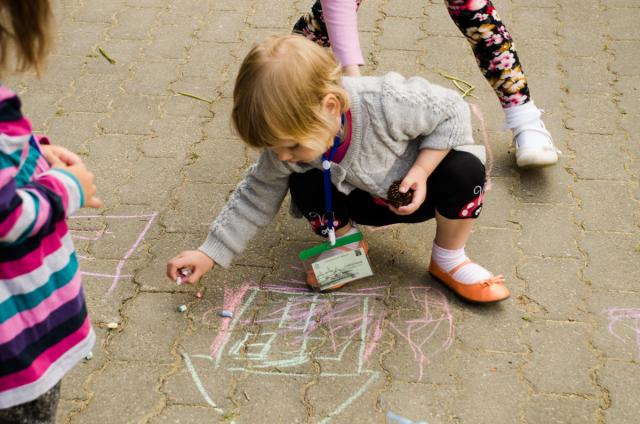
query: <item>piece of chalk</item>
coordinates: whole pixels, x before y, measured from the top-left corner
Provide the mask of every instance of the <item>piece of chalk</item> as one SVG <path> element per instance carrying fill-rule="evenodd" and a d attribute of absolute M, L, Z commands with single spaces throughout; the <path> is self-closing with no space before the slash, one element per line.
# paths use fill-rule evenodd
<path fill-rule="evenodd" d="M 202 292 L 197 292 L 195 295 L 195 297 L 199 299 L 202 298 L 203 294 L 202 296 Z"/>
<path fill-rule="evenodd" d="M 179 285 L 184 284 L 183 279 L 187 279 L 193 272 L 190 268 L 182 268 L 178 270 L 179 274 L 181 274 L 176 277 L 176 284 Z"/>
<path fill-rule="evenodd" d="M 93 353 L 91 350 L 90 353 L 89 351 L 85 357 L 86 360 L 91 360 L 93 357 Z"/>
<path fill-rule="evenodd" d="M 223 310 L 220 312 L 220 316 L 225 318 L 229 318 L 233 317 L 233 312 L 228 310 Z"/>
<path fill-rule="evenodd" d="M 114 322 L 110 322 L 107 324 L 107 328 L 111 329 L 115 329 L 118 328 L 118 323 Z"/>
<path fill-rule="evenodd" d="M 180 312 L 185 312 L 187 310 L 187 306 L 185 305 L 181 305 L 176 309 Z"/>

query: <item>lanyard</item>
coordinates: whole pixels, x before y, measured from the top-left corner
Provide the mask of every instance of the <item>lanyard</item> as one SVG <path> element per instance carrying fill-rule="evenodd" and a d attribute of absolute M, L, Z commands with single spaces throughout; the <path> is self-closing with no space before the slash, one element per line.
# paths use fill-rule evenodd
<path fill-rule="evenodd" d="M 326 151 L 322 156 L 322 164 L 324 180 L 325 206 L 329 241 L 332 246 L 336 244 L 336 239 L 334 225 L 334 213 L 332 209 L 332 199 L 331 195 L 332 191 L 331 180 L 331 165 L 337 149 L 340 143 L 341 138 L 337 134 L 327 157 Z M 343 125 L 344 123 L 344 113 L 341 119 Z"/>

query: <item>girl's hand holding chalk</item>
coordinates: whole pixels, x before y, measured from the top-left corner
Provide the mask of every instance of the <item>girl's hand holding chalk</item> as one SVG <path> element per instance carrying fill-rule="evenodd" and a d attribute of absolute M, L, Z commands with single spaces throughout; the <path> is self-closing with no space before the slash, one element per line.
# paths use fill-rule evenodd
<path fill-rule="evenodd" d="M 167 262 L 167 276 L 178 284 L 185 283 L 193 284 L 204 274 L 210 270 L 215 266 L 215 262 L 205 254 L 198 250 L 183 251 Z"/>

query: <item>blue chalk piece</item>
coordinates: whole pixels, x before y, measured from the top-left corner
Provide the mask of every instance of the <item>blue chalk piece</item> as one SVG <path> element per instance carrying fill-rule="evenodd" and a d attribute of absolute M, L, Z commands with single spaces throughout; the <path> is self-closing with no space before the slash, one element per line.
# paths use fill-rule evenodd
<path fill-rule="evenodd" d="M 220 312 L 220 316 L 225 318 L 229 318 L 233 317 L 233 311 L 223 310 Z"/>

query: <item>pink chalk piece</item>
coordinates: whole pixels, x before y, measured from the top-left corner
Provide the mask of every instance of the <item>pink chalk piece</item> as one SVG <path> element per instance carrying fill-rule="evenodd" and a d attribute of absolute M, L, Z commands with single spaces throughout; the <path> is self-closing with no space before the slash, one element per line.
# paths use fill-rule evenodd
<path fill-rule="evenodd" d="M 179 274 L 181 274 L 177 276 L 175 281 L 177 285 L 182 285 L 186 280 L 193 272 L 190 268 L 182 268 L 178 270 Z"/>
<path fill-rule="evenodd" d="M 202 296 L 202 292 L 197 292 L 195 295 L 196 298 L 201 299 L 203 295 Z"/>

